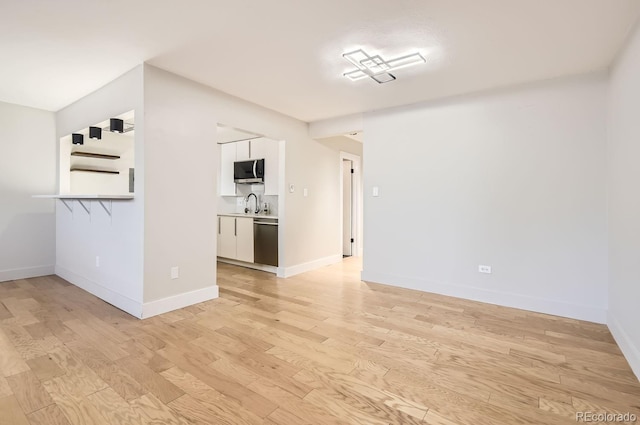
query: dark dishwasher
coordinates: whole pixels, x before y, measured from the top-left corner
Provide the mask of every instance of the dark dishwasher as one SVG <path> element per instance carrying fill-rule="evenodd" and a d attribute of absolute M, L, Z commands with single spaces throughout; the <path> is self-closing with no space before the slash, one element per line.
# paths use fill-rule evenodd
<path fill-rule="evenodd" d="M 254 262 L 256 263 L 274 266 L 278 266 L 278 219 L 262 218 L 254 218 Z"/>

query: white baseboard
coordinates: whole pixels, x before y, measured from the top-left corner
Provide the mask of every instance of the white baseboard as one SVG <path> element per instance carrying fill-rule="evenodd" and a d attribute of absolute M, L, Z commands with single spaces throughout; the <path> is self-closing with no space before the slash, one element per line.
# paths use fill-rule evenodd
<path fill-rule="evenodd" d="M 274 266 L 260 264 L 254 263 L 248 263 L 236 260 L 229 259 L 221 257 L 217 257 L 217 261 L 223 263 L 235 265 L 253 269 L 267 272 L 276 274 L 278 268 Z"/>
<path fill-rule="evenodd" d="M 640 379 L 640 347 L 635 344 L 634 342 L 624 330 L 618 320 L 609 311 L 608 315 L 608 319 L 607 323 L 610 331 L 637 378 Z"/>
<path fill-rule="evenodd" d="M 204 288 L 146 303 L 142 304 L 142 313 L 141 318 L 147 318 L 175 310 L 213 299 L 218 298 L 219 294 L 219 287 L 216 285 Z"/>
<path fill-rule="evenodd" d="M 287 278 L 299 274 L 342 261 L 342 255 L 338 255 L 331 256 L 318 259 L 310 262 L 299 264 L 294 266 L 286 267 L 279 267 L 278 269 L 277 276 Z"/>
<path fill-rule="evenodd" d="M 0 270 L 0 282 L 2 282 L 20 279 L 24 279 L 43 276 L 50 275 L 54 274 L 55 270 L 55 265 L 47 265 L 45 266 L 39 266 L 15 269 L 4 270 Z"/>
<path fill-rule="evenodd" d="M 379 283 L 427 292 L 429 292 L 466 299 L 498 305 L 554 315 L 605 324 L 607 317 L 605 308 L 568 303 L 563 301 L 533 297 L 525 295 L 489 290 L 481 288 L 467 286 L 446 284 L 419 279 L 362 270 L 361 278 L 364 281 Z"/>
<path fill-rule="evenodd" d="M 60 266 L 55 266 L 55 274 L 86 291 L 94 295 L 108 303 L 138 318 L 142 318 L 143 304 L 139 302 L 113 291 L 92 280 L 88 279 Z"/>

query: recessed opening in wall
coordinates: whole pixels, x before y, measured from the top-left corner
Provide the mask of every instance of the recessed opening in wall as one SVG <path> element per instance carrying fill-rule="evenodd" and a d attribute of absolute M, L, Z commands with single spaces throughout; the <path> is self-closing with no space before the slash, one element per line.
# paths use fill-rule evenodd
<path fill-rule="evenodd" d="M 134 157 L 135 135 L 135 122 L 134 110 L 119 115 L 105 118 L 104 120 L 73 132 L 84 136 L 83 144 L 74 144 L 72 134 L 60 138 L 60 194 L 81 195 L 121 195 L 134 194 L 134 181 L 133 176 L 135 164 Z M 111 125 L 114 120 L 123 124 L 120 132 L 111 132 Z"/>

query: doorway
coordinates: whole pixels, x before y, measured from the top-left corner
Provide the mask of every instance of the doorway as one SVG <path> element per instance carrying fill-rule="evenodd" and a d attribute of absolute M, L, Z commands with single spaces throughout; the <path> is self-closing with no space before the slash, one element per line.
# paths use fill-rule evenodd
<path fill-rule="evenodd" d="M 343 258 L 354 256 L 361 256 L 361 216 L 362 212 L 361 207 L 360 172 L 360 157 L 356 155 L 341 152 L 340 156 L 341 166 L 340 182 L 341 186 L 341 236 L 342 252 Z"/>
<path fill-rule="evenodd" d="M 353 228 L 353 161 L 346 159 L 342 159 L 343 181 L 343 224 L 342 228 L 343 258 L 353 256 L 353 245 L 354 241 Z"/>

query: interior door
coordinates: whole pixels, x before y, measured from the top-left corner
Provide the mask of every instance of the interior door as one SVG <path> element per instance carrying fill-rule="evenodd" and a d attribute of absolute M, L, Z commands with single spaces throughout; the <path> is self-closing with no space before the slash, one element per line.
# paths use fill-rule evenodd
<path fill-rule="evenodd" d="M 343 242 L 343 256 L 353 256 L 353 230 L 352 225 L 353 203 L 352 199 L 353 195 L 353 175 L 352 171 L 353 167 L 353 162 L 345 159 L 342 163 L 343 179 L 343 232 L 342 236 Z"/>

